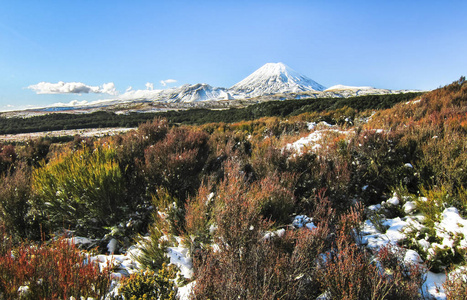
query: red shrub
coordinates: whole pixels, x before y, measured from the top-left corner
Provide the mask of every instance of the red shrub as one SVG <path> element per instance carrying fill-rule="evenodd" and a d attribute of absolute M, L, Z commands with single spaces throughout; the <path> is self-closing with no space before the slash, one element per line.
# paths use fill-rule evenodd
<path fill-rule="evenodd" d="M 275 251 L 270 242 L 262 240 L 264 232 L 270 227 L 269 223 L 262 219 L 257 201 L 246 194 L 247 186 L 244 178 L 239 171 L 239 167 L 228 162 L 226 169 L 226 177 L 217 190 L 214 216 L 217 226 L 214 241 L 220 250 L 214 251 L 202 252 L 195 256 L 194 264 L 197 281 L 194 292 L 194 298 L 199 299 L 215 298 L 220 299 L 231 299 L 234 295 L 244 299 L 274 299 L 279 297 L 280 286 L 285 283 L 286 266 L 287 256 L 281 256 L 279 252 Z"/>
<path fill-rule="evenodd" d="M 36 246 L 24 244 L 12 249 L 7 249 L 0 257 L 0 291 L 6 299 L 19 299 L 19 289 L 22 285 L 29 288 L 25 299 L 68 299 L 72 296 L 76 299 L 91 297 L 103 297 L 108 291 L 110 284 L 110 269 L 108 268 L 101 272 L 98 265 L 90 262 L 88 257 L 84 255 L 72 244 L 62 238 L 47 245 Z"/>

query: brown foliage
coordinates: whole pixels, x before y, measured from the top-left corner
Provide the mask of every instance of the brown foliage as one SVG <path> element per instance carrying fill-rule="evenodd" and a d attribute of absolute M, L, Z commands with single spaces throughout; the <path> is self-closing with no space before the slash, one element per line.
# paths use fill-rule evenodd
<path fill-rule="evenodd" d="M 32 196 L 30 181 L 30 173 L 28 167 L 22 164 L 16 167 L 13 173 L 3 176 L 0 180 L 1 187 L 0 192 L 0 222 L 4 225 L 7 232 L 16 239 L 39 237 L 39 226 L 33 228 L 31 217 L 29 214 L 31 205 L 30 201 Z M 35 229 L 35 234 L 31 231 Z"/>
<path fill-rule="evenodd" d="M 194 130 L 182 127 L 184 128 L 172 128 L 167 134 L 164 139 L 145 149 L 144 155 L 145 161 L 145 171 L 152 187 L 164 186 L 168 190 L 170 194 L 182 201 L 186 199 L 188 195 L 193 194 L 199 186 L 199 175 L 204 165 L 209 153 L 208 138 L 207 134 L 201 131 Z"/>
<path fill-rule="evenodd" d="M 211 190 L 211 183 L 201 185 L 196 196 L 197 197 L 190 197 L 187 202 L 185 210 L 185 214 L 186 230 L 188 234 L 193 236 L 199 239 L 204 242 L 209 240 L 209 232 L 208 225 L 211 218 L 210 212 L 212 208 L 213 204 Z"/>
<path fill-rule="evenodd" d="M 377 254 L 376 264 L 371 254 L 364 248 L 357 245 L 352 237 L 352 232 L 361 221 L 361 207 L 351 208 L 348 214 L 341 216 L 334 248 L 326 257 L 326 262 L 319 272 L 317 279 L 332 299 L 406 299 L 420 299 L 420 288 L 425 280 L 424 275 L 425 269 L 417 265 L 404 262 L 403 251 L 392 247 L 382 248 Z"/>
<path fill-rule="evenodd" d="M 217 229 L 214 234 L 214 240 L 217 250 L 202 250 L 194 255 L 195 274 L 197 281 L 194 292 L 194 299 L 214 298 L 219 299 L 230 299 L 235 296 L 244 299 L 306 299 L 311 296 L 318 296 L 321 290 L 317 281 L 313 279 L 319 261 L 318 257 L 328 244 L 329 228 L 323 217 L 323 222 L 318 224 L 318 228 L 311 230 L 304 228 L 297 231 L 285 230 L 280 237 L 270 232 L 272 223 L 263 218 L 261 207 L 265 195 L 272 193 L 271 188 L 278 184 L 275 179 L 264 180 L 260 183 L 249 184 L 242 175 L 238 165 L 230 161 L 226 165 L 226 175 L 223 182 L 218 186 L 214 207 L 215 212 L 213 216 Z M 324 200 L 319 204 L 319 211 L 328 211 L 329 203 Z M 205 190 L 201 199 L 205 197 Z"/>
<path fill-rule="evenodd" d="M 274 266 L 269 264 L 267 260 L 271 257 L 269 247 L 262 247 L 266 244 L 261 243 L 262 234 L 270 225 L 260 217 L 258 204 L 245 194 L 245 182 L 238 169 L 234 166 L 227 166 L 226 177 L 217 190 L 215 219 L 217 227 L 214 240 L 219 249 L 215 252 L 208 252 L 195 260 L 195 270 L 198 283 L 195 288 L 194 294 L 196 299 L 216 298 L 221 299 L 229 299 L 233 295 L 248 299 L 264 299 L 263 294 L 269 291 L 265 288 L 270 282 L 265 283 L 260 279 L 266 279 L 268 274 L 273 271 Z"/>
<path fill-rule="evenodd" d="M 445 289 L 446 295 L 448 300 L 462 300 L 467 299 L 467 283 L 466 285 L 467 270 L 464 265 L 463 269 L 455 270 L 448 274 L 446 280 L 443 284 L 443 288 Z"/>
<path fill-rule="evenodd" d="M 17 158 L 17 153 L 16 155 L 15 147 L 11 145 L 6 145 L 0 144 L 0 174 L 2 174 L 9 170 L 9 169 L 15 162 Z"/>

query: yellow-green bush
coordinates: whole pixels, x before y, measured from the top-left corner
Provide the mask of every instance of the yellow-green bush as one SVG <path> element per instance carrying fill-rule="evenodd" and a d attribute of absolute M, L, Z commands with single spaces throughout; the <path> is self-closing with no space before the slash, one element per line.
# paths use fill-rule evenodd
<path fill-rule="evenodd" d="M 122 285 L 119 289 L 119 294 L 124 296 L 126 300 L 149 299 L 162 299 L 166 300 L 175 299 L 177 289 L 173 281 L 176 275 L 176 270 L 174 265 L 168 266 L 164 264 L 162 268 L 157 273 L 153 271 L 148 271 L 136 273 L 123 280 Z"/>
<path fill-rule="evenodd" d="M 64 154 L 58 156 L 47 164 L 43 163 L 33 171 L 32 180 L 33 190 L 37 198 L 35 202 L 38 210 L 44 212 L 53 227 L 82 225 L 91 227 L 112 225 L 124 208 L 124 202 L 125 194 L 123 177 L 116 159 L 115 149 L 109 145 L 98 145 L 92 151 L 87 148 Z"/>

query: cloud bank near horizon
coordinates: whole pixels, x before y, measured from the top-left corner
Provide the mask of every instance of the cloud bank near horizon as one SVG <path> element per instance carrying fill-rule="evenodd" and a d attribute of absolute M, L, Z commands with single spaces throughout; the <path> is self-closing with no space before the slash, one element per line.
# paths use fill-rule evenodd
<path fill-rule="evenodd" d="M 134 89 L 133 86 L 128 86 L 124 92 L 122 93 L 117 90 L 113 82 L 105 83 L 100 86 L 94 86 L 79 82 L 68 82 L 60 81 L 56 83 L 46 82 L 41 82 L 27 87 L 25 88 L 31 90 L 38 94 L 92 94 L 106 94 L 114 96 L 106 99 L 90 100 L 77 100 L 75 99 L 68 102 L 58 102 L 40 107 L 72 107 L 97 105 L 114 101 L 126 101 L 140 99 L 151 99 L 159 97 L 163 93 L 172 91 L 176 87 L 170 87 L 167 85 L 179 82 L 174 79 L 167 79 L 165 80 L 160 80 L 160 84 L 165 88 L 160 89 L 156 89 L 154 83 L 148 82 L 144 85 L 146 89 Z M 13 106 L 0 108 L 0 111 L 19 109 Z"/>
<path fill-rule="evenodd" d="M 43 82 L 33 85 L 28 86 L 27 88 L 36 92 L 36 94 L 82 94 L 93 93 L 114 95 L 118 95 L 118 91 L 117 91 L 113 82 L 105 83 L 100 86 L 95 86 L 87 85 L 81 82 L 66 82 L 60 81 L 57 83 Z"/>

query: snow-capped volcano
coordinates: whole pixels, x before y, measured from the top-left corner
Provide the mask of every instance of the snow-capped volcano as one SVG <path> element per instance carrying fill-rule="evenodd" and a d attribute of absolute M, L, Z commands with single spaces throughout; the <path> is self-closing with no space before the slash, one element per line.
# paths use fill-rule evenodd
<path fill-rule="evenodd" d="M 253 97 L 257 96 L 281 93 L 295 93 L 309 91 L 323 91 L 325 87 L 301 74 L 282 63 L 267 63 L 247 77 L 233 86 L 229 90 L 235 94 L 242 94 L 248 97 Z"/>
<path fill-rule="evenodd" d="M 164 89 L 128 90 L 112 99 L 105 99 L 83 104 L 71 102 L 67 104 L 59 103 L 43 109 L 47 111 L 56 110 L 69 110 L 96 109 L 104 107 L 123 105 L 128 106 L 133 102 L 138 103 L 149 101 L 162 104 L 172 105 L 185 104 L 189 107 L 228 107 L 230 103 L 242 105 L 241 101 L 263 101 L 318 98 L 349 97 L 368 95 L 375 95 L 417 92 L 413 90 L 396 90 L 382 89 L 364 86 L 354 87 L 356 86 L 335 85 L 327 89 L 313 80 L 299 73 L 282 63 L 267 63 L 250 75 L 230 88 L 214 87 L 206 83 L 190 84 Z"/>

